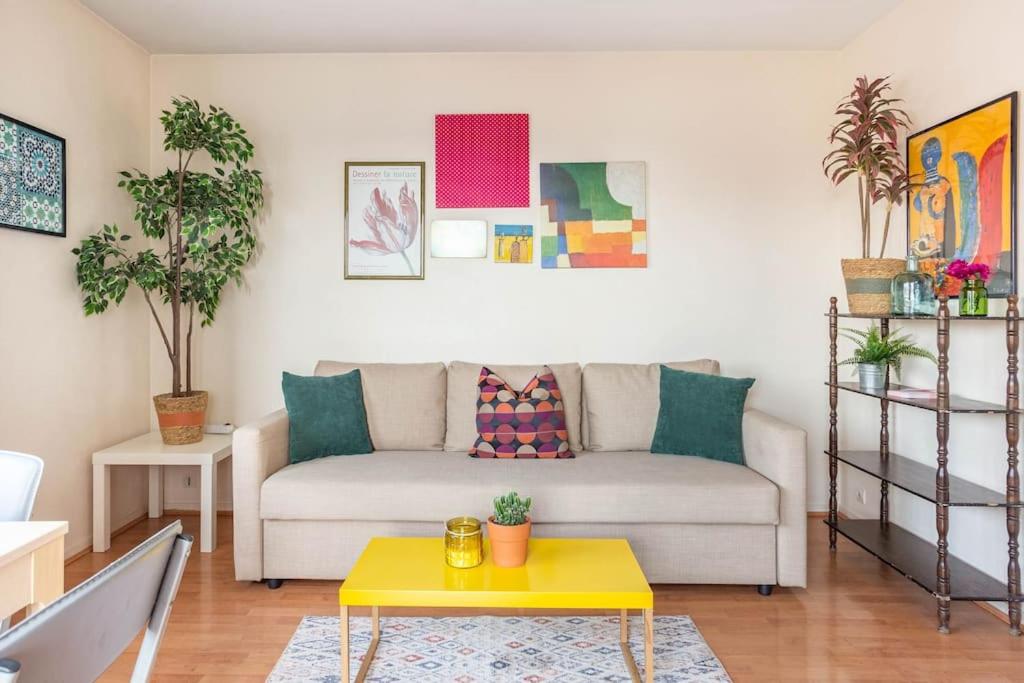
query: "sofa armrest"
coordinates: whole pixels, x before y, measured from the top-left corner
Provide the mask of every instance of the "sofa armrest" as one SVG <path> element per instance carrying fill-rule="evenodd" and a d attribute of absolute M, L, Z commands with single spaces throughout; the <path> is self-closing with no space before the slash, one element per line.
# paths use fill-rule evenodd
<path fill-rule="evenodd" d="M 746 464 L 778 486 L 780 497 L 779 522 L 776 531 L 777 583 L 782 586 L 805 587 L 807 570 L 806 435 L 805 431 L 757 410 L 748 410 L 743 416 L 743 441 Z"/>
<path fill-rule="evenodd" d="M 233 437 L 232 468 L 233 492 L 234 563 L 236 580 L 249 580 L 258 581 L 263 579 L 263 553 L 262 522 L 260 516 L 260 498 L 263 482 L 272 474 L 288 464 L 289 421 L 286 410 L 282 409 L 235 430 Z"/>

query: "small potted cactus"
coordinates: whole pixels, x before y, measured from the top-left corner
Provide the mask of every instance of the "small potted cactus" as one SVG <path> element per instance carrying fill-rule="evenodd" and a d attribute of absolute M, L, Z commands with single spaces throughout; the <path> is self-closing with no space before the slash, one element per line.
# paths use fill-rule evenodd
<path fill-rule="evenodd" d="M 531 526 L 531 521 L 528 515 L 533 500 L 529 497 L 524 500 L 515 492 L 494 498 L 494 514 L 488 518 L 488 532 L 494 564 L 500 567 L 519 567 L 525 563 Z"/>

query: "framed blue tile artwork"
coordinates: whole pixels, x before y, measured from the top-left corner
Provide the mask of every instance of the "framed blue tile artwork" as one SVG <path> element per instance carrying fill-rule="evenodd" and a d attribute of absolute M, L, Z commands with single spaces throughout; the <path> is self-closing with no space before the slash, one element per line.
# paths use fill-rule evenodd
<path fill-rule="evenodd" d="M 66 237 L 66 142 L 63 138 L 7 116 L 0 114 L 0 227 L 9 228 L 60 237 Z"/>

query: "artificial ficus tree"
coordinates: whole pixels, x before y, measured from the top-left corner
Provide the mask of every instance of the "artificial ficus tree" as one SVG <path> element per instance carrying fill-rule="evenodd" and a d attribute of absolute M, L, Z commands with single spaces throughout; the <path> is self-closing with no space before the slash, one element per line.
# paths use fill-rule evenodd
<path fill-rule="evenodd" d="M 194 98 L 173 98 L 171 110 L 163 110 L 160 118 L 164 131 L 164 150 L 176 154 L 177 165 L 155 176 L 138 170 L 122 172 L 118 186 L 125 188 L 136 204 L 134 218 L 151 246 L 132 253 L 126 247 L 132 236 L 121 232 L 116 225 L 106 225 L 71 251 L 78 256 L 76 273 L 83 295 L 83 307 L 87 316 L 104 312 L 111 302 L 121 304 L 130 285 L 139 286 L 159 330 L 172 368 L 172 396 L 183 396 L 192 393 L 191 358 L 193 328 L 197 312 L 202 326 L 213 324 L 223 288 L 230 280 L 240 284 L 242 269 L 251 259 L 257 244 L 253 223 L 263 204 L 263 183 L 260 171 L 247 168 L 255 149 L 240 124 L 227 112 L 213 105 L 204 110 Z M 211 172 L 195 170 L 196 154 L 204 151 L 212 162 Z M 156 303 L 160 302 L 170 310 L 162 316 Z"/>

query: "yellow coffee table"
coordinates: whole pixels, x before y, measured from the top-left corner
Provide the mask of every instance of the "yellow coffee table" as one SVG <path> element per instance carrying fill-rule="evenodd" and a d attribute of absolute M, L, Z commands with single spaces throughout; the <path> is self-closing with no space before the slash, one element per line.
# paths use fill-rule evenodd
<path fill-rule="evenodd" d="M 380 607 L 566 609 L 620 609 L 620 646 L 628 669 L 634 681 L 642 681 L 628 644 L 628 610 L 643 610 L 645 638 L 645 676 L 647 683 L 653 683 L 653 593 L 627 541 L 623 539 L 530 539 L 527 563 L 522 567 L 509 569 L 495 566 L 491 560 L 488 542 L 484 541 L 484 561 L 480 566 L 470 569 L 454 569 L 445 564 L 442 538 L 372 538 L 339 590 L 341 626 L 341 681 L 347 683 L 350 677 L 349 612 L 351 607 L 371 607 L 372 638 L 355 680 L 361 683 L 369 670 L 380 638 Z"/>

